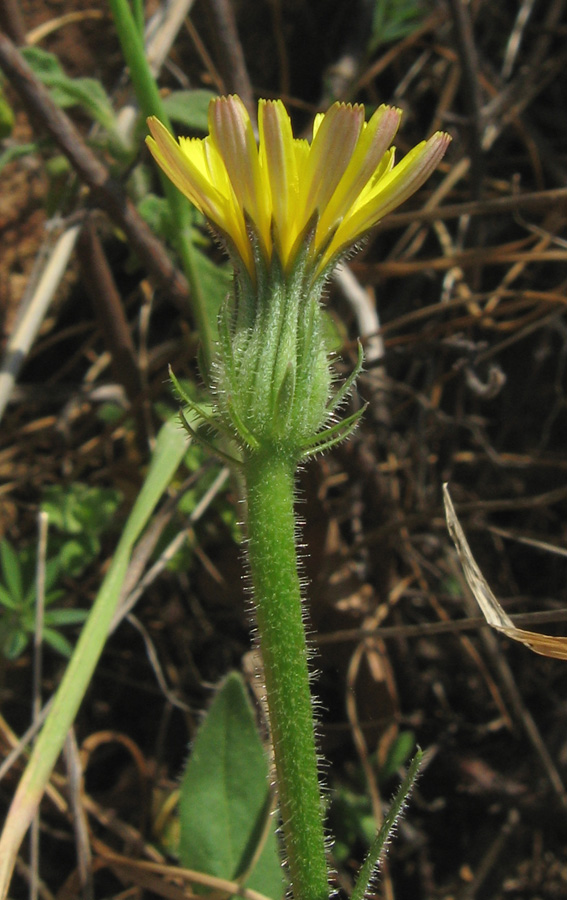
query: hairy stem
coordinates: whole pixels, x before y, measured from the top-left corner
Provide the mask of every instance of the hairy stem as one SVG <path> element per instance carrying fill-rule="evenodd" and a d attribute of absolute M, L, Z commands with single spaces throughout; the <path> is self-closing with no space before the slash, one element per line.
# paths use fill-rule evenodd
<path fill-rule="evenodd" d="M 312 703 L 309 685 L 308 660 L 296 550 L 296 524 L 294 512 L 294 461 L 272 448 L 248 453 L 244 466 L 248 506 L 248 549 L 256 616 L 263 662 L 267 697 L 275 756 L 279 799 L 289 871 L 295 900 L 327 900 L 329 894 L 323 823 L 323 805 L 319 786 Z"/>

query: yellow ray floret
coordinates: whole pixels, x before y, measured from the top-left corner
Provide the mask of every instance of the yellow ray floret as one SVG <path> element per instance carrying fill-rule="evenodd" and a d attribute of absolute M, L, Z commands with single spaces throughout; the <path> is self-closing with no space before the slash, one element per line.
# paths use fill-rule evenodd
<path fill-rule="evenodd" d="M 149 149 L 167 176 L 235 250 L 254 279 L 255 275 L 253 252 L 247 219 L 251 224 L 268 265 L 275 251 L 285 270 L 289 270 L 304 241 L 309 223 L 317 222 L 310 248 L 315 277 L 387 214 L 402 203 L 424 183 L 441 160 L 451 139 L 442 131 L 413 148 L 396 166 L 391 145 L 400 124 L 401 110 L 384 105 L 379 107 L 367 124 L 364 120 L 364 106 L 336 102 L 326 113 L 316 116 L 311 142 L 294 138 L 290 120 L 282 101 L 259 100 L 259 140 L 257 144 L 248 113 L 237 95 L 212 99 L 209 110 L 209 136 L 202 140 L 182 138 L 177 141 L 155 116 L 147 120 L 152 137 L 146 138 Z"/>

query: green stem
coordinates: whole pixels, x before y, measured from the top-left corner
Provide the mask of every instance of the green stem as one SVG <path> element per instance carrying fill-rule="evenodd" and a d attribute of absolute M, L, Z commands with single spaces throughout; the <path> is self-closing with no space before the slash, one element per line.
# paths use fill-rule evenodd
<path fill-rule="evenodd" d="M 193 313 L 201 342 L 203 366 L 208 374 L 213 354 L 213 344 L 212 327 L 202 289 L 197 276 L 195 261 L 195 251 L 192 244 L 190 232 L 190 211 L 188 203 L 178 190 L 160 170 L 164 192 L 167 199 L 177 239 L 177 250 L 190 290 Z M 123 54 L 130 71 L 130 75 L 139 105 L 145 118 L 155 114 L 171 131 L 171 126 L 156 83 L 146 58 L 144 43 L 127 0 L 108 0 L 110 6 Z"/>
<path fill-rule="evenodd" d="M 277 775 L 279 803 L 294 900 L 327 900 L 329 895 L 323 821 L 323 806 L 319 784 L 312 704 L 309 685 L 308 659 L 296 549 L 296 522 L 294 512 L 294 482 L 295 462 L 272 448 L 250 452 L 244 462 L 248 509 L 248 551 L 256 618 L 261 648 Z"/>
<path fill-rule="evenodd" d="M 145 26 L 144 0 L 133 0 L 132 7 L 133 17 L 140 35 L 143 37 Z"/>

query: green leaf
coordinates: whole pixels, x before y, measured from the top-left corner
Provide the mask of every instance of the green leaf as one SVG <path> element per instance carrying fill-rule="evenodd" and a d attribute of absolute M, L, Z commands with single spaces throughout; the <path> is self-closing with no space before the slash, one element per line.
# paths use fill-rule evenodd
<path fill-rule="evenodd" d="M 46 626 L 43 630 L 43 641 L 65 657 L 70 657 L 74 648 L 67 639 L 57 631 Z"/>
<path fill-rule="evenodd" d="M 46 610 L 44 620 L 47 625 L 60 627 L 66 625 L 71 625 L 83 623 L 88 615 L 88 611 L 80 609 L 63 609 Z"/>
<path fill-rule="evenodd" d="M 35 152 L 38 150 L 38 144 L 34 143 L 26 143 L 24 144 L 13 144 L 5 149 L 0 155 L 0 171 L 11 162 L 25 156 Z"/>
<path fill-rule="evenodd" d="M 9 103 L 1 87 L 0 88 L 0 139 L 5 139 L 11 135 L 15 122 L 15 117 L 13 109 Z"/>
<path fill-rule="evenodd" d="M 82 573 L 94 558 L 100 549 L 100 542 L 96 539 L 83 534 L 77 537 L 67 540 L 62 543 L 58 552 L 58 557 L 62 570 L 66 575 L 76 578 Z"/>
<path fill-rule="evenodd" d="M 14 599 L 10 593 L 4 586 L 0 584 L 0 606 L 13 610 L 18 609 L 20 605 L 20 603 Z"/>
<path fill-rule="evenodd" d="M 213 326 L 213 339 L 217 341 L 218 333 L 217 324 L 220 308 L 231 288 L 233 275 L 231 266 L 227 262 L 220 265 L 214 263 L 196 248 L 194 248 L 194 258 L 196 275 L 202 287 L 203 295 L 206 301 L 208 317 Z"/>
<path fill-rule="evenodd" d="M 38 47 L 26 47 L 21 51 L 29 65 L 37 76 L 50 91 L 53 101 L 62 108 L 79 105 L 85 110 L 108 131 L 113 132 L 115 128 L 115 119 L 113 107 L 104 89 L 99 81 L 91 78 L 71 78 L 65 74 L 56 56 Z"/>
<path fill-rule="evenodd" d="M 243 682 L 239 675 L 233 673 L 227 677 L 215 698 L 207 716 L 197 735 L 182 781 L 180 799 L 180 836 L 179 857 L 183 866 L 220 877 L 236 880 L 246 874 L 264 832 L 269 812 L 270 799 L 267 763 Z M 258 862 L 245 884 L 276 900 L 283 896 L 282 873 L 273 822 Z"/>
<path fill-rule="evenodd" d="M 66 591 L 61 588 L 57 588 L 45 593 L 45 608 L 60 600 L 66 595 Z"/>
<path fill-rule="evenodd" d="M 379 773 L 380 781 L 385 782 L 391 777 L 405 764 L 410 757 L 415 746 L 415 734 L 411 731 L 401 731 L 389 749 L 386 759 Z"/>
<path fill-rule="evenodd" d="M 370 891 L 373 881 L 376 877 L 382 856 L 396 826 L 403 812 L 418 776 L 419 767 L 423 757 L 422 751 L 418 749 L 397 792 L 392 800 L 388 811 L 361 867 L 350 900 L 365 900 Z"/>
<path fill-rule="evenodd" d="M 181 124 L 192 131 L 208 133 L 208 110 L 210 102 L 218 94 L 202 89 L 188 90 L 173 91 L 164 100 L 164 105 L 167 113 L 171 120 Z"/>
<path fill-rule="evenodd" d="M 27 646 L 29 641 L 29 636 L 25 630 L 14 626 L 6 628 L 0 626 L 0 652 L 7 660 L 15 660 L 23 653 Z"/>
<path fill-rule="evenodd" d="M 64 594 L 64 590 L 53 587 L 60 575 L 60 567 L 58 558 L 54 558 L 46 562 L 44 589 L 45 593 L 44 600 L 46 606 L 61 598 Z M 34 568 L 32 573 L 27 572 L 25 592 L 23 603 L 24 607 L 35 607 L 37 590 L 36 577 L 36 561 L 34 558 Z"/>
<path fill-rule="evenodd" d="M 61 571 L 60 563 L 58 558 L 56 557 L 47 560 L 45 566 L 45 580 L 44 585 L 46 592 L 51 590 L 60 577 Z"/>
<path fill-rule="evenodd" d="M 22 602 L 24 598 L 23 580 L 19 558 L 15 551 L 7 540 L 3 539 L 0 543 L 0 559 L 4 582 L 13 599 L 18 602 Z"/>
<path fill-rule="evenodd" d="M 387 43 L 400 40 L 418 29 L 424 17 L 426 8 L 422 0 L 376 0 L 373 16 L 372 30 L 367 52 L 373 53 L 379 47 Z"/>
<path fill-rule="evenodd" d="M 77 482 L 70 485 L 52 485 L 45 490 L 42 508 L 48 514 L 50 523 L 63 532 L 77 535 L 85 533 L 98 536 L 112 524 L 122 499 L 121 493 L 113 488 L 93 487 L 83 483 Z"/>

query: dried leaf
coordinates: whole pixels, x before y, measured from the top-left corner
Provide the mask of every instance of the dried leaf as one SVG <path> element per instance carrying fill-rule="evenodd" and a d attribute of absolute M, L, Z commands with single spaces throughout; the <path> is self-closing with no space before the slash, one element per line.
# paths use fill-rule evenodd
<path fill-rule="evenodd" d="M 466 581 L 478 604 L 488 624 L 509 637 L 524 644 L 537 654 L 560 659 L 567 659 L 567 637 L 547 635 L 517 628 L 506 613 L 486 582 L 473 556 L 452 504 L 447 484 L 443 486 L 446 518 L 449 532 L 454 543 L 463 569 Z"/>

